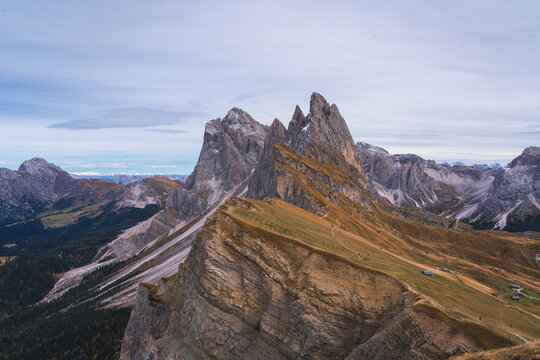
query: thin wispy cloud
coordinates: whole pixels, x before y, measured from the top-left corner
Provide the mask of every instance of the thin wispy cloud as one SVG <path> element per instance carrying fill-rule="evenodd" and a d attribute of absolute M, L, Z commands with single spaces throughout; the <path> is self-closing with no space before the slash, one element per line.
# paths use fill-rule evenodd
<path fill-rule="evenodd" d="M 172 125 L 180 123 L 187 120 L 191 117 L 200 116 L 202 113 L 185 111 L 184 112 L 132 107 L 134 108 L 118 108 L 105 110 L 102 117 L 94 119 L 77 119 L 53 124 L 48 127 L 53 128 L 59 128 L 73 130 L 89 130 L 113 128 L 140 128 L 164 125 Z"/>

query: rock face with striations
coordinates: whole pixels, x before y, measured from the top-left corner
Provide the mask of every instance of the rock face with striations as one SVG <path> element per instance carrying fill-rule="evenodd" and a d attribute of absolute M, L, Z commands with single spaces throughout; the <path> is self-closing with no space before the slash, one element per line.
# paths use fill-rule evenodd
<path fill-rule="evenodd" d="M 262 155 L 267 128 L 256 121 L 247 113 L 238 108 L 232 108 L 222 120 L 218 118 L 207 123 L 205 129 L 203 145 L 198 162 L 193 172 L 186 180 L 186 188 L 193 193 L 199 193 L 207 197 L 208 204 L 212 203 L 222 195 L 247 178 L 258 163 Z"/>
<path fill-rule="evenodd" d="M 384 149 L 364 143 L 357 143 L 357 151 L 364 164 L 364 170 L 368 177 L 375 193 L 398 206 L 423 208 L 440 215 L 449 216 L 472 223 L 485 228 L 495 228 L 522 231 L 529 230 L 540 230 L 540 147 L 529 147 L 518 157 L 508 164 L 507 168 L 496 168 L 483 171 L 473 166 L 440 164 L 411 154 L 401 154 L 391 155 Z"/>
<path fill-rule="evenodd" d="M 310 102 L 310 113 L 305 117 L 297 105 L 287 130 L 276 118 L 265 140 L 264 156 L 251 180 L 247 196 L 256 199 L 279 198 L 307 210 L 322 215 L 329 210 L 318 202 L 313 191 L 317 192 L 337 203 L 348 201 L 361 204 L 365 207 L 370 207 L 370 196 L 359 158 L 350 132 L 336 105 L 330 105 L 319 93 L 313 93 Z"/>
<path fill-rule="evenodd" d="M 417 359 L 448 358 L 447 352 L 456 353 L 483 350 L 482 341 L 474 338 L 417 306 L 418 295 L 396 279 L 378 271 L 356 266 L 346 261 L 284 239 L 276 239 L 240 226 L 223 211 L 218 211 L 200 232 L 188 257 L 177 274 L 158 287 L 146 284 L 139 287 L 136 303 L 124 336 L 121 353 L 121 359 L 345 359 Z M 240 200 L 232 199 L 228 205 L 247 206 Z"/>

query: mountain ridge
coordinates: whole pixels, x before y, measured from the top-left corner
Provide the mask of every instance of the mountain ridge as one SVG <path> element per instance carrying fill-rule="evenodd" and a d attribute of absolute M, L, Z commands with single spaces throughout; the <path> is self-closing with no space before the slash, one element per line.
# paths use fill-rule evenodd
<path fill-rule="evenodd" d="M 540 230 L 540 218 L 538 214 L 540 210 L 540 159 L 540 147 L 530 146 L 504 168 L 496 167 L 487 169 L 480 169 L 476 166 L 439 164 L 412 154 L 390 154 L 385 150 L 366 143 L 357 143 L 357 149 L 363 161 L 365 170 L 375 191 L 383 198 L 398 206 L 415 207 L 423 208 L 443 216 L 450 216 L 462 221 L 466 221 L 481 228 L 493 228 L 515 230 Z"/>
<path fill-rule="evenodd" d="M 306 117 L 297 106 L 288 129 L 276 118 L 265 135 L 262 157 L 251 176 L 245 199 L 235 197 L 223 203 L 209 216 L 193 241 L 193 246 L 175 274 L 161 279 L 160 283 L 143 283 L 139 288 L 133 311 L 122 344 L 121 359 L 162 359 L 178 356 L 185 358 L 250 359 L 277 358 L 379 358 L 412 359 L 447 358 L 454 355 L 513 345 L 520 341 L 507 327 L 508 318 L 514 323 L 513 330 L 531 337 L 538 337 L 538 328 L 534 326 L 535 301 L 512 306 L 510 298 L 504 299 L 492 294 L 501 283 L 516 281 L 527 285 L 527 291 L 536 294 L 539 290 L 538 240 L 494 232 L 482 232 L 466 228 L 450 229 L 443 223 L 426 223 L 427 217 L 437 217 L 418 208 L 416 215 L 376 200 L 349 131 L 336 106 L 330 105 L 318 93 L 311 96 L 310 112 Z M 432 269 L 435 279 L 421 274 L 425 268 Z M 450 271 L 435 265 L 442 263 L 454 270 Z M 341 267 L 353 262 L 355 270 Z M 500 314 L 498 309 L 506 304 L 511 305 Z M 377 290 L 382 291 L 384 300 L 377 298 Z M 479 246 L 486 248 L 482 254 L 477 251 Z M 351 286 L 360 286 L 353 291 L 346 290 Z"/>

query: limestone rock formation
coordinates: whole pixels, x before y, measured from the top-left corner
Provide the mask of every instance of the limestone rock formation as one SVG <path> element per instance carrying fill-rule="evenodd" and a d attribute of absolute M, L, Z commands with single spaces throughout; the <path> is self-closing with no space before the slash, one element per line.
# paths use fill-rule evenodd
<path fill-rule="evenodd" d="M 102 247 L 92 263 L 80 268 L 74 269 L 64 275 L 43 301 L 52 301 L 70 288 L 78 285 L 84 275 L 106 265 L 126 261 L 125 266 L 105 280 L 99 287 L 100 296 L 104 297 L 102 304 L 106 306 L 128 306 L 133 304 L 139 282 L 160 283 L 162 277 L 168 276 L 176 272 L 178 267 L 185 259 L 190 249 L 191 243 L 202 227 L 206 219 L 226 200 L 245 191 L 248 179 L 261 159 L 267 128 L 254 120 L 250 115 L 238 108 L 232 108 L 223 119 L 211 120 L 206 124 L 203 143 L 198 162 L 193 172 L 187 179 L 185 185 L 168 179 L 146 179 L 123 187 L 118 206 L 143 206 L 147 204 L 159 204 L 164 208 L 151 218 L 127 230 L 110 243 Z"/>
<path fill-rule="evenodd" d="M 238 108 L 232 108 L 222 120 L 218 118 L 207 123 L 205 129 L 203 146 L 196 166 L 193 172 L 186 180 L 186 188 L 194 193 L 199 193 L 207 197 L 208 204 L 215 202 L 219 197 L 247 178 L 258 163 L 262 155 L 267 128 L 256 121 L 249 114 Z"/>
<path fill-rule="evenodd" d="M 472 166 L 439 164 L 412 154 L 402 154 L 390 155 L 386 150 L 364 143 L 357 143 L 357 151 L 363 162 L 364 170 L 370 180 L 373 189 L 381 197 L 398 206 L 422 208 L 444 216 L 451 216 L 463 221 L 473 223 L 482 228 L 493 228 L 523 231 L 540 229 L 539 215 L 540 209 L 540 147 L 529 147 L 505 168 L 495 168 L 484 171 Z"/>
<path fill-rule="evenodd" d="M 282 200 L 262 201 L 232 198 L 209 217 L 197 236 L 186 260 L 175 275 L 163 279 L 161 285 L 141 284 L 122 345 L 121 359 L 444 359 L 454 355 L 509 345 L 516 342 L 478 323 L 460 321 L 431 304 L 433 293 L 427 297 L 392 275 L 404 271 L 419 288 L 435 286 L 420 271 L 420 258 L 430 264 L 451 259 L 447 251 L 457 254 L 453 264 L 470 269 L 473 263 L 485 268 L 501 266 L 492 272 L 511 277 L 519 265 L 505 259 L 515 256 L 525 260 L 526 278 L 533 286 L 539 268 L 531 257 L 538 245 L 532 240 L 519 239 L 520 249 L 502 250 L 501 246 L 512 247 L 513 240 L 500 241 L 491 236 L 481 240 L 454 226 L 452 232 L 439 225 L 429 226 L 391 216 L 374 202 L 351 136 L 335 105 L 330 106 L 319 94 L 313 94 L 307 117 L 297 107 L 287 130 L 276 118 L 266 134 L 261 159 L 250 180 L 247 196 L 256 199 L 278 198 Z M 440 276 L 442 285 L 463 287 L 465 296 L 478 296 L 492 300 L 489 290 L 471 277 L 455 277 L 453 271 L 444 271 Z M 422 160 L 413 157 L 404 162 L 413 173 L 428 175 Z M 495 244 L 489 253 L 476 251 L 477 244 Z M 287 213 L 277 216 L 275 203 L 286 204 Z M 193 178 L 207 179 L 205 167 L 200 167 Z M 411 186 L 423 192 L 420 182 L 410 179 Z M 262 210 L 262 202 L 272 209 L 258 217 Z M 229 170 L 215 166 L 228 179 Z M 376 270 L 375 261 L 390 272 Z M 339 237 L 346 231 L 350 240 Z M 504 259 L 494 264 L 502 252 Z M 426 215 L 419 209 L 419 217 Z M 368 166 L 379 166 L 373 161 Z"/>
<path fill-rule="evenodd" d="M 370 207 L 370 197 L 366 180 L 363 174 L 362 167 L 350 132 L 336 105 L 330 105 L 319 93 L 313 93 L 310 102 L 310 113 L 305 117 L 297 105 L 286 132 L 283 125 L 276 118 L 265 140 L 265 147 L 263 160 L 256 169 L 248 190 L 247 197 L 262 199 L 266 197 L 279 198 L 305 209 L 320 214 L 330 211 L 318 201 L 313 191 L 319 192 L 326 197 L 334 199 L 336 204 L 346 200 L 355 203 L 362 203 L 364 207 Z"/>

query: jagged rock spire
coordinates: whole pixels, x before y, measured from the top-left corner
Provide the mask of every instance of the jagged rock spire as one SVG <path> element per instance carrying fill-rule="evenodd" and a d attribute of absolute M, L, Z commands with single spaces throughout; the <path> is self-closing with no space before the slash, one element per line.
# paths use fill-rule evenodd
<path fill-rule="evenodd" d="M 260 161 L 263 150 L 267 127 L 257 122 L 246 112 L 238 108 L 232 108 L 223 119 L 210 120 L 206 125 L 203 144 L 198 161 L 193 172 L 186 180 L 187 189 L 196 193 L 200 193 L 208 198 L 209 205 L 221 195 L 246 179 Z"/>
<path fill-rule="evenodd" d="M 254 173 L 250 181 L 249 187 L 252 192 L 249 197 L 258 198 L 263 198 L 267 194 L 272 193 L 272 190 L 275 186 L 276 177 L 273 174 L 273 169 L 274 155 L 273 157 L 274 146 L 279 143 L 285 143 L 288 138 L 288 133 L 283 124 L 276 118 L 270 127 L 266 136 L 264 148 L 261 160 Z"/>
<path fill-rule="evenodd" d="M 318 192 L 338 203 L 340 193 L 348 197 L 352 202 L 367 204 L 370 200 L 367 180 L 365 179 L 351 134 L 336 105 L 330 105 L 319 93 L 312 93 L 309 114 L 305 117 L 300 108 L 296 107 L 287 131 L 279 121 L 275 120 L 265 141 L 265 149 L 261 161 L 250 182 L 248 196 L 261 199 L 266 197 L 279 198 L 315 213 L 325 213 L 313 196 L 313 191 Z M 333 176 L 339 172 L 341 181 Z M 344 178 L 348 179 L 346 184 L 342 182 Z"/>

